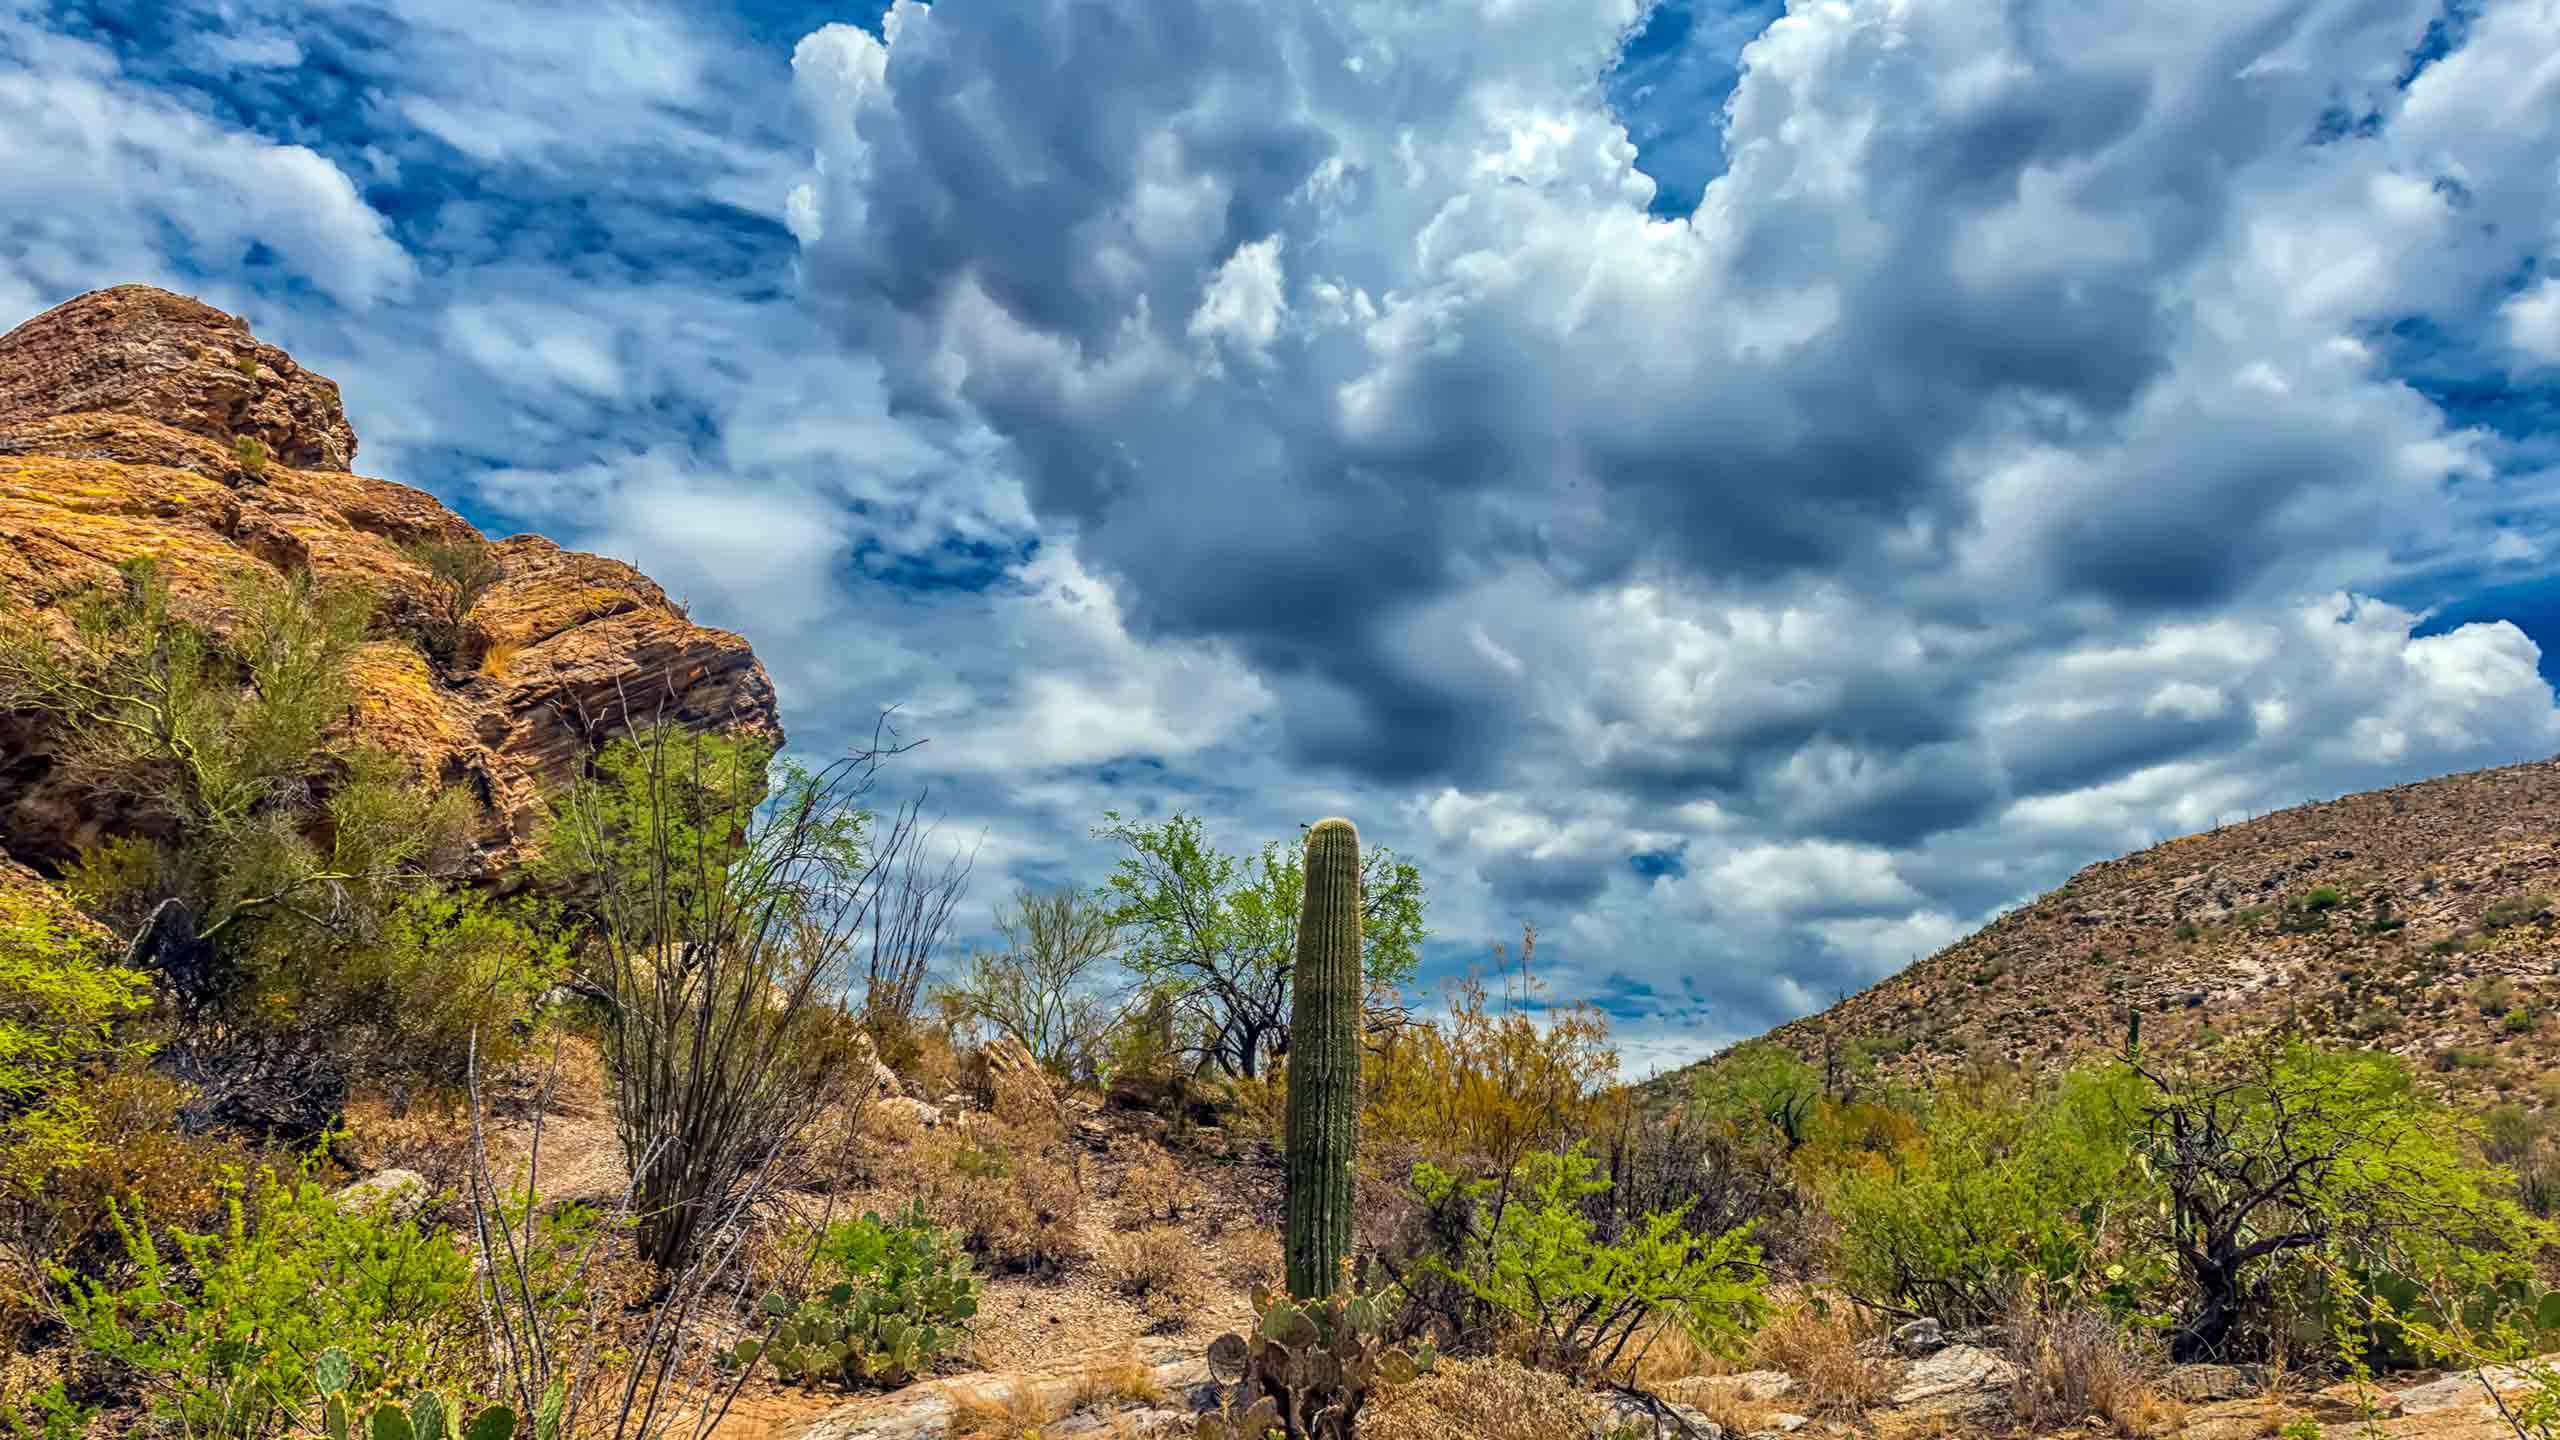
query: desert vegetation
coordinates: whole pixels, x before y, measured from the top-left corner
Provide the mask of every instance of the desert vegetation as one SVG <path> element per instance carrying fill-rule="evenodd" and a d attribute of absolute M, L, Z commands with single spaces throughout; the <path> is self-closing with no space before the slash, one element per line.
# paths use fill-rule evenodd
<path fill-rule="evenodd" d="M 1627 1085 L 1603 1014 L 1547 998 L 1533 930 L 1435 987 L 1417 984 L 1427 877 L 1341 820 L 1231 854 L 1200 815 L 1100 820 L 1117 862 L 1087 885 L 1012 895 L 989 949 L 945 954 L 970 864 L 895 787 L 896 736 L 806 770 L 754 735 L 625 714 L 555 790 L 537 851 L 497 876 L 472 868 L 466 798 L 351 725 L 351 669 L 365 647 L 400 643 L 463 673 L 486 557 L 453 546 L 420 560 L 444 588 L 424 619 L 386 617 L 366 591 L 304 579 L 239 582 L 215 615 L 180 603 L 149 563 L 44 615 L 0 616 L 0 711 L 47 716 L 103 823 L 50 873 L 0 875 L 0 1425 L 19 1435 L 618 1437 L 782 1433 L 916 1382 L 944 1382 L 925 1433 L 1034 1435 L 1072 1410 L 1183 1435 L 1573 1437 L 1840 1430 L 2172 1433 L 2245 1367 L 2272 1434 L 2319 1426 L 2318 1395 L 2375 1413 L 2391 1376 L 2507 1366 L 2496 1412 L 2516 1435 L 2546 1434 L 2560 1410 L 2560 1311 L 2548 1094 L 2478 1104 L 2435 1063 L 2373 1047 L 2423 1020 L 2370 994 L 2344 1027 L 2281 1020 L 2208 1035 L 2125 1008 L 2108 1044 L 2043 1065 L 1988 1053 L 1916 1070 L 1892 1034 L 1835 1027 L 1744 1043 L 1667 1083 Z M 2324 884 L 2217 922 L 2283 936 L 2396 936 L 2395 911 L 2353 884 Z M 2502 971 L 2466 981 L 2460 1010 L 2508 1035 L 2539 1032 L 2538 990 Z M 2482 904 L 2475 935 L 2512 947 L 2551 921 L 2539 894 Z"/>

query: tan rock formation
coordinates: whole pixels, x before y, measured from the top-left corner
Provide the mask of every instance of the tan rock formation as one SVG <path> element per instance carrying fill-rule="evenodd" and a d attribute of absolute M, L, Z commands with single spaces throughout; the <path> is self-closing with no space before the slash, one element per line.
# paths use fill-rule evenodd
<path fill-rule="evenodd" d="M 740 636 L 693 624 L 656 584 L 629 566 L 524 535 L 491 544 L 498 577 L 466 618 L 462 643 L 440 663 L 417 644 L 439 587 L 402 549 L 417 542 L 477 543 L 473 527 L 424 491 L 348 471 L 357 444 L 333 383 L 254 339 L 240 319 L 171 292 L 131 285 L 81 296 L 0 336 L 0 605 L 46 609 L 83 587 L 112 581 L 120 561 L 157 556 L 177 602 L 210 624 L 224 623 L 233 577 L 252 567 L 361 582 L 377 594 L 379 636 L 357 668 L 358 728 L 436 778 L 469 786 L 483 806 L 479 863 L 492 873 L 526 854 L 550 789 L 567 780 L 590 746 L 635 719 L 715 726 L 779 739 L 771 681 Z M 52 777 L 42 721 L 0 714 L 0 841 L 36 865 L 58 862 L 116 825 Z"/>

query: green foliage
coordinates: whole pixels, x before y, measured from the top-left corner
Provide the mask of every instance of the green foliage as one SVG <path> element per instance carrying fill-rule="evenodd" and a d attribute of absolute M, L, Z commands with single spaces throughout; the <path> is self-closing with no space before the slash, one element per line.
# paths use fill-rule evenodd
<path fill-rule="evenodd" d="M 1635 1334 L 1653 1322 L 1674 1325 L 1705 1351 L 1738 1357 L 1741 1340 L 1766 1320 L 1765 1273 L 1748 1225 L 1705 1237 L 1686 1227 L 1686 1207 L 1646 1215 L 1608 1241 L 1597 1236 L 1583 1201 L 1610 1188 L 1608 1180 L 1595 1177 L 1597 1162 L 1577 1148 L 1564 1153 L 1533 1152 L 1512 1175 L 1463 1181 L 1427 1163 L 1416 1166 L 1412 1184 L 1419 1199 L 1440 1217 L 1433 1230 L 1449 1240 L 1418 1258 L 1422 1273 L 1457 1285 L 1528 1335 L 1531 1363 L 1581 1377 L 1615 1372 Z"/>
<path fill-rule="evenodd" d="M 732 1357 L 742 1364 L 765 1358 L 782 1381 L 804 1385 L 827 1381 L 850 1387 L 900 1385 L 964 1339 L 966 1326 L 978 1311 L 980 1287 L 966 1256 L 917 1209 L 894 1221 L 883 1221 L 876 1213 L 830 1227 L 814 1246 L 819 1267 L 836 1278 L 824 1292 L 796 1304 L 777 1294 L 765 1300 L 766 1311 L 779 1320 L 768 1342 L 741 1344 Z"/>
<path fill-rule="evenodd" d="M 186 943 L 217 948 L 229 975 L 306 960 L 375 938 L 383 915 L 452 868 L 469 817 L 466 797 L 417 780 L 389 753 L 347 743 L 338 732 L 355 699 L 348 669 L 364 640 L 373 602 L 363 590 L 252 570 L 233 581 L 228 629 L 218 634 L 180 615 L 156 566 L 146 559 L 123 566 L 121 584 L 67 599 L 70 639 L 61 644 L 30 622 L 0 618 L 0 705 L 46 712 L 59 722 L 58 764 L 130 815 L 133 834 L 86 853 L 64 878 L 67 890 L 97 917 L 129 933 L 164 899 L 182 903 Z"/>
<path fill-rule="evenodd" d="M 1209 1054 L 1230 1076 L 1254 1077 L 1285 1037 L 1305 878 L 1302 848 L 1273 840 L 1251 858 L 1226 854 L 1208 845 L 1200 819 L 1180 812 L 1160 824 L 1135 823 L 1109 811 L 1094 836 L 1116 842 L 1125 852 L 1100 892 L 1106 907 L 1131 938 L 1125 961 L 1146 985 L 1172 992 L 1207 1021 Z M 1371 989 L 1392 989 L 1411 978 L 1423 936 L 1423 890 L 1416 868 L 1377 846 L 1361 858 L 1363 976 Z"/>
<path fill-rule="evenodd" d="M 1340 1286 L 1352 1239 L 1355 1149 L 1361 1099 L 1362 913 L 1360 845 L 1354 828 L 1348 820 L 1328 819 L 1314 825 L 1304 845 L 1301 917 L 1296 936 L 1285 1138 L 1285 1253 L 1289 1293 L 1300 1300 L 1323 1299 Z"/>
<path fill-rule="evenodd" d="M 452 1238 L 362 1207 L 340 1207 L 306 1167 L 300 1175 L 232 1176 L 225 1182 L 227 1222 L 216 1231 L 154 1230 L 143 1216 L 117 1217 L 132 1274 L 116 1281 L 83 1281 L 63 1270 L 65 1326 L 80 1346 L 136 1375 L 156 1415 L 201 1436 L 259 1436 L 316 1419 L 320 1397 L 311 1367 L 330 1348 L 342 1349 L 354 1384 L 368 1394 L 401 1395 L 467 1372 L 479 1338 L 468 1258 Z"/>
<path fill-rule="evenodd" d="M 917 960 L 946 916 L 954 881 L 917 879 L 912 856 L 921 836 L 910 809 L 874 837 L 860 803 L 886 751 L 848 756 L 816 774 L 781 766 L 769 787 L 765 743 L 659 726 L 607 746 L 593 775 L 558 798 L 539 869 L 596 921 L 582 976 L 606 995 L 605 1058 L 613 1082 L 617 1133 L 632 1169 L 641 1254 L 663 1270 L 683 1264 L 698 1236 L 771 1176 L 775 1162 L 838 1087 L 869 1071 L 846 1063 L 853 1027 L 838 997 L 857 988 L 856 945 L 873 960 L 874 998 L 883 955 Z"/>
<path fill-rule="evenodd" d="M 1843 1228 L 1838 1264 L 1841 1283 L 1854 1294 L 1930 1313 L 1951 1324 L 1993 1323 L 2020 1281 L 2030 1277 L 2093 1294 L 2126 1311 L 2167 1276 L 2167 1258 L 2140 1238 L 2142 1219 L 2158 1206 L 2159 1188 L 2131 1154 L 2140 1085 L 2130 1074 L 2096 1070 L 2072 1075 L 2050 1094 L 2023 1100 L 2005 1094 L 1949 1088 L 1932 1098 L 1924 1137 L 1893 1152 L 1882 1165 L 1847 1168 L 1819 1180 L 1824 1201 Z"/>
<path fill-rule="evenodd" d="M 41 1195 L 54 1172 L 79 1160 L 99 1143 L 80 1077 L 148 1050 L 121 1025 L 150 1004 L 147 977 L 109 962 L 99 938 L 36 885 L 16 886 L 0 877 L 0 1192 Z"/>
<path fill-rule="evenodd" d="M 233 455 L 236 464 L 253 477 L 262 475 L 269 458 L 268 451 L 262 442 L 252 436 L 239 436 L 234 440 Z"/>
<path fill-rule="evenodd" d="M 1004 943 L 996 951 L 973 953 L 946 995 L 955 1014 L 1018 1041 L 1050 1072 L 1077 1081 L 1095 1078 L 1109 1061 L 1124 1010 L 1100 984 L 1118 949 L 1119 931 L 1109 912 L 1090 895 L 1071 890 L 1040 893 L 1025 889 L 995 915 L 996 928 Z"/>
<path fill-rule="evenodd" d="M 567 970 L 569 934 L 545 901 L 529 897 L 499 898 L 477 889 L 426 889 L 406 897 L 386 916 L 377 941 L 347 950 L 326 973 L 307 979 L 300 1001 L 306 1007 L 374 1015 L 373 1063 L 363 1069 L 414 1075 L 452 1085 L 461 1085 L 475 1034 L 483 1068 L 505 1066 L 518 1053 L 518 1021 Z"/>
<path fill-rule="evenodd" d="M 450 664 L 462 654 L 467 637 L 467 616 L 503 574 L 489 543 L 475 536 L 466 540 L 433 540 L 402 546 L 404 556 L 427 573 L 435 587 L 420 639 L 426 654 L 440 663 Z"/>
<path fill-rule="evenodd" d="M 1196 1433 L 1204 1440 L 1262 1440 L 1275 1435 L 1291 1440 L 1352 1440 L 1362 1410 L 1382 1392 L 1410 1382 L 1437 1362 L 1431 1347 L 1405 1348 L 1388 1340 L 1390 1308 L 1380 1297 L 1347 1292 L 1313 1304 L 1255 1293 L 1256 1322 L 1249 1335 L 1223 1334 L 1207 1352 L 1213 1379 L 1230 1388 L 1219 1409 L 1201 1417 Z"/>
<path fill-rule="evenodd" d="M 1737 1044 L 1697 1071 L 1690 1098 L 1691 1112 L 1746 1139 L 1762 1136 L 1775 1137 L 1790 1153 L 1807 1142 L 1818 1119 L 1824 1088 L 1820 1075 L 1790 1049 L 1774 1041 L 1762 1039 Z"/>
<path fill-rule="evenodd" d="M 2489 906 L 2481 922 L 2484 929 L 2495 930 L 2546 919 L 2553 909 L 2550 897 L 2539 893 L 2503 898 Z"/>

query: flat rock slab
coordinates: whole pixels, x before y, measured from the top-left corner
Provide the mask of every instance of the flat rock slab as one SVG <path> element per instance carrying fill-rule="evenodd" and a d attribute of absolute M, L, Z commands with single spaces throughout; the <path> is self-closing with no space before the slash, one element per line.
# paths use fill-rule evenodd
<path fill-rule="evenodd" d="M 1892 1409 L 1929 1414 L 1956 1414 L 1983 1408 L 2001 1399 L 2018 1378 L 2017 1368 L 1992 1351 L 1971 1345 L 1953 1345 L 1913 1362 L 1884 1403 Z"/>

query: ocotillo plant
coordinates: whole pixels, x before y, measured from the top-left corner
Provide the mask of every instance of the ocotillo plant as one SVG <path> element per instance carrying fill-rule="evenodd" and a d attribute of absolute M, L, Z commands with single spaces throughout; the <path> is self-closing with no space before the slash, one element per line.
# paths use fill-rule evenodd
<path fill-rule="evenodd" d="M 1359 1097 L 1359 1030 L 1362 996 L 1362 915 L 1358 835 L 1350 821 L 1336 818 L 1317 822 L 1306 837 L 1303 896 L 1293 976 L 1285 1139 L 1286 1213 L 1286 1279 L 1290 1295 L 1306 1301 L 1328 1298 L 1339 1288 L 1352 1234 L 1353 1168 Z"/>

